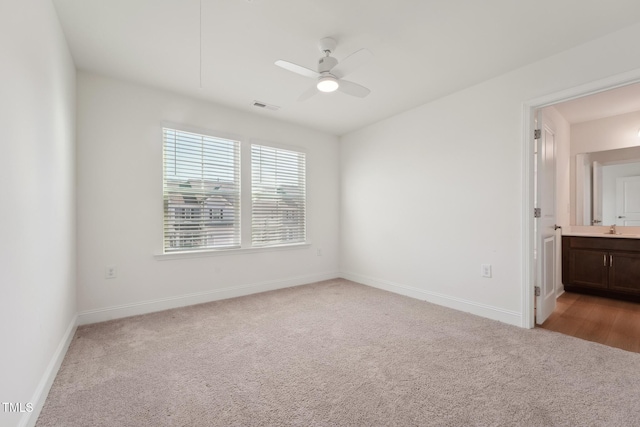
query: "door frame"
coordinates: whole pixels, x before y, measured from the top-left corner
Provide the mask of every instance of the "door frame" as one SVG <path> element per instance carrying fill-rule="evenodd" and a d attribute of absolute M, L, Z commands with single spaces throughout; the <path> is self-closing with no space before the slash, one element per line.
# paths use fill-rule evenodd
<path fill-rule="evenodd" d="M 534 150 L 535 110 L 573 99 L 640 82 L 640 68 L 632 71 L 616 75 L 526 101 L 522 105 L 522 136 L 521 143 L 523 148 L 522 161 L 522 227 L 521 231 L 522 239 L 522 257 L 521 326 L 525 328 L 535 328 L 534 311 L 534 304 L 535 300 L 534 291 L 535 282 L 534 277 L 535 268 L 534 251 L 534 219 L 533 215 L 534 201 Z"/>

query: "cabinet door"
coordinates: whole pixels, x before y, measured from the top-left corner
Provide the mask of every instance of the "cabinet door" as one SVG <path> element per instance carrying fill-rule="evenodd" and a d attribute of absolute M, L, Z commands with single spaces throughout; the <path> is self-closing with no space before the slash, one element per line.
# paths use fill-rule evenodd
<path fill-rule="evenodd" d="M 640 254 L 636 253 L 611 252 L 610 255 L 609 280 L 609 289 L 629 293 L 640 294 Z"/>
<path fill-rule="evenodd" d="M 607 289 L 608 275 L 608 252 L 604 251 L 572 249 L 568 252 L 569 258 L 568 263 L 569 285 L 583 286 L 593 288 Z"/>

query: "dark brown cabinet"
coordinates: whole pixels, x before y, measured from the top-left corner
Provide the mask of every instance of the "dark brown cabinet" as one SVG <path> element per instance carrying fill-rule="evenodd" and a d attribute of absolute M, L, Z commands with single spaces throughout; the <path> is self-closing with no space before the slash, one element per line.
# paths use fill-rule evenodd
<path fill-rule="evenodd" d="M 640 253 L 613 253 L 610 255 L 609 276 L 609 289 L 616 291 L 634 293 L 640 296 Z"/>
<path fill-rule="evenodd" d="M 565 290 L 572 292 L 580 292 L 625 299 L 640 301 L 640 239 L 625 238 L 562 236 L 562 278 Z"/>

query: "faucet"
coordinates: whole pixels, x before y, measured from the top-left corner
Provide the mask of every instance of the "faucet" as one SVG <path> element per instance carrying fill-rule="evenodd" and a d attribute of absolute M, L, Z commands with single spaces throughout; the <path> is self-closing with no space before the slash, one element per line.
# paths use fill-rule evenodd
<path fill-rule="evenodd" d="M 610 227 L 609 232 L 609 234 L 616 234 L 616 224 L 612 224 Z"/>

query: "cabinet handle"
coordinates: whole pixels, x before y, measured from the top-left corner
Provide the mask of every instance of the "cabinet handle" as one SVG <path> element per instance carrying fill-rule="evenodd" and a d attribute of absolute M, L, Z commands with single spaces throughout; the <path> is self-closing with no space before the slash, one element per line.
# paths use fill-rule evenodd
<path fill-rule="evenodd" d="M 609 262 L 609 266 L 612 266 L 613 264 L 613 259 L 612 255 L 610 255 Z"/>
<path fill-rule="evenodd" d="M 605 253 L 603 256 L 603 266 L 605 266 L 606 268 L 607 264 L 606 255 Z"/>

